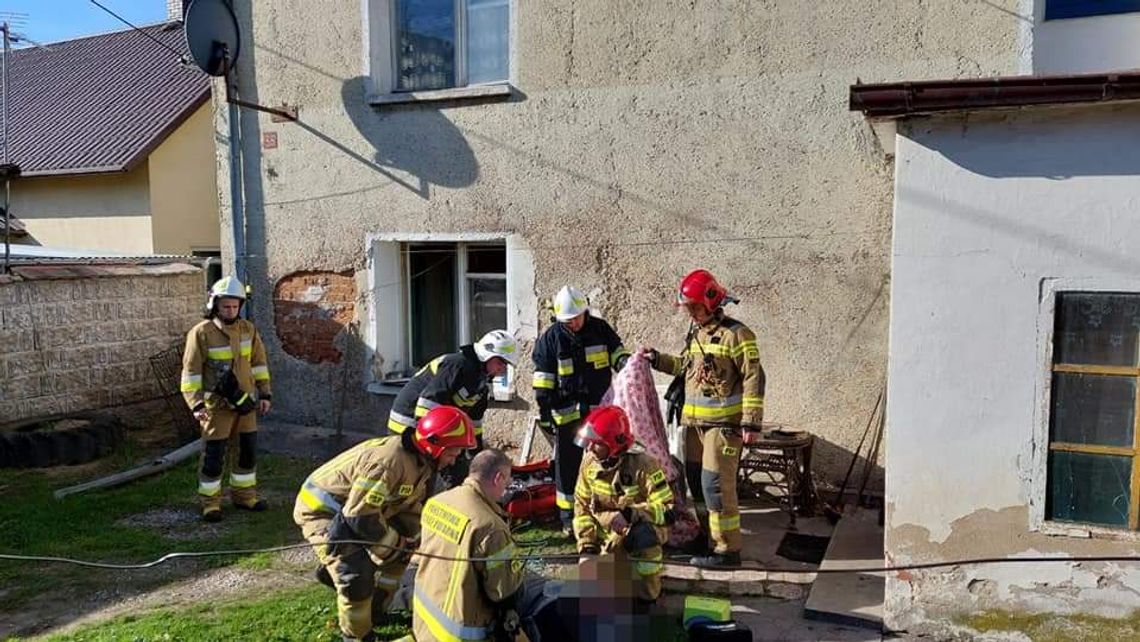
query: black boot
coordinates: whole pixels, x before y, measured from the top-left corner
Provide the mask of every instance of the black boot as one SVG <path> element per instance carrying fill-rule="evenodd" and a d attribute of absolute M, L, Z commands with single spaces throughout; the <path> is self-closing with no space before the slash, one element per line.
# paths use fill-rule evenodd
<path fill-rule="evenodd" d="M 737 568 L 741 566 L 741 558 L 739 552 L 728 552 L 724 553 L 714 553 L 704 556 L 699 556 L 693 557 L 690 561 L 691 564 L 702 568 Z"/>
<path fill-rule="evenodd" d="M 336 588 L 335 584 L 327 567 L 321 564 L 314 572 L 314 577 L 322 584 L 334 589 Z"/>

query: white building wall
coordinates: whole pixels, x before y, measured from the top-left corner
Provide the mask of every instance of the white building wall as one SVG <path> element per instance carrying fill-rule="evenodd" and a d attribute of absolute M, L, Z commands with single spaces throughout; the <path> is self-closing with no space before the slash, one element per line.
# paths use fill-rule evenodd
<path fill-rule="evenodd" d="M 901 124 L 897 144 L 889 347 L 886 545 L 890 562 L 899 564 L 994 556 L 1131 553 L 1133 543 L 1045 535 L 1030 526 L 1045 481 L 1034 470 L 1033 440 L 1047 438 L 1038 400 L 1047 375 L 1038 340 L 1041 292 L 1050 279 L 1080 280 L 1084 284 L 1135 282 L 1140 274 L 1140 228 L 1135 217 L 1140 198 L 1140 148 L 1120 144 L 1140 134 L 1140 106 L 1130 105 L 1076 110 L 1046 110 L 914 120 Z M 925 621 L 986 608 L 1121 615 L 1140 606 L 1140 580 L 1117 567 L 1093 565 L 960 566 L 929 572 L 899 573 L 888 579 L 887 620 L 892 629 L 915 629 Z"/>

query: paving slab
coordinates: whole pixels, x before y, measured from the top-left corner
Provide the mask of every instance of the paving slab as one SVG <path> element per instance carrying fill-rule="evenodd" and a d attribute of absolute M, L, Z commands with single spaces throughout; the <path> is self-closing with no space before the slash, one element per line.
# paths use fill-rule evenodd
<path fill-rule="evenodd" d="M 813 584 L 804 609 L 805 618 L 882 629 L 885 579 L 882 573 L 820 573 Z M 883 528 L 877 523 L 878 512 L 861 510 L 845 515 L 836 526 L 820 569 L 825 570 L 883 566 Z"/>

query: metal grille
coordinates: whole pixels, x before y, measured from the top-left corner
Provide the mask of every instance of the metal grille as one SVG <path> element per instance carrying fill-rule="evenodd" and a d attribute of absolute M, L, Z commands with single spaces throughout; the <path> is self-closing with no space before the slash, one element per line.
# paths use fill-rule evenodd
<path fill-rule="evenodd" d="M 180 443 L 188 443 L 198 437 L 199 425 L 183 400 L 180 389 L 183 342 L 179 342 L 149 357 L 150 366 L 159 391 L 167 405 L 170 412 L 171 423 Z"/>

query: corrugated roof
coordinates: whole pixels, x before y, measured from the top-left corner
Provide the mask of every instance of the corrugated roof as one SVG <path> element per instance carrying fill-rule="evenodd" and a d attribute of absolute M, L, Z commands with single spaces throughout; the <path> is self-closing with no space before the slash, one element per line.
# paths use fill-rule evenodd
<path fill-rule="evenodd" d="M 24 176 L 125 171 L 137 165 L 168 135 L 210 97 L 210 79 L 194 66 L 186 66 L 170 51 L 131 29 L 50 44 L 48 50 L 34 47 L 12 51 L 9 71 L 10 95 L 9 125 L 10 159 L 21 167 Z M 143 31 L 177 51 L 186 52 L 181 22 L 141 27 Z"/>

